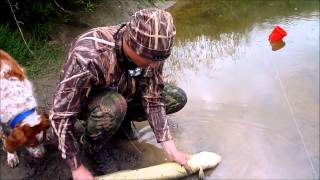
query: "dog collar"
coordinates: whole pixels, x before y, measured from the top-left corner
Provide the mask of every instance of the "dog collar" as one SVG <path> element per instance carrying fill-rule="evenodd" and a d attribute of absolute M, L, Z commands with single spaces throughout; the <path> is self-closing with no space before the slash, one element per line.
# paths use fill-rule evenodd
<path fill-rule="evenodd" d="M 35 108 L 33 108 L 28 110 L 27 110 L 19 114 L 12 119 L 10 123 L 10 127 L 11 129 L 15 128 L 16 124 L 17 124 L 33 113 L 35 110 Z"/>

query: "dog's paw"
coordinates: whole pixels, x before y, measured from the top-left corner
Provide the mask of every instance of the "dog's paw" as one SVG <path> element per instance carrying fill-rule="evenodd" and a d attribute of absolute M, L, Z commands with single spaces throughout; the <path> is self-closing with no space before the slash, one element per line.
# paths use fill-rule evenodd
<path fill-rule="evenodd" d="M 19 163 L 19 159 L 15 151 L 15 153 L 9 153 L 8 151 L 7 156 L 7 161 L 8 165 L 12 168 L 16 167 Z"/>

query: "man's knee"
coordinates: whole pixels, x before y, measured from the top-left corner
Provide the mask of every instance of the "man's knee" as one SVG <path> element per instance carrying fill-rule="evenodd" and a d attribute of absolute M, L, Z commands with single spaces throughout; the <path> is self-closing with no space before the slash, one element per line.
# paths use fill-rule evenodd
<path fill-rule="evenodd" d="M 121 95 L 115 92 L 108 92 L 103 95 L 98 97 L 99 101 L 96 101 L 96 105 L 93 108 L 89 109 L 89 113 L 87 125 L 87 132 L 90 134 L 99 134 L 100 130 L 106 131 L 111 135 L 118 129 L 124 118 L 127 110 L 127 103 L 124 97 Z"/>
<path fill-rule="evenodd" d="M 166 112 L 168 114 L 170 114 L 176 112 L 180 110 L 184 107 L 187 102 L 187 96 L 185 92 L 180 88 L 173 85 L 167 84 L 166 84 L 163 91 L 165 100 Z"/>
<path fill-rule="evenodd" d="M 112 115 L 114 115 L 114 117 L 124 117 L 126 113 L 127 109 L 127 103 L 125 98 L 120 94 L 116 92 L 112 91 L 107 93 L 101 98 L 100 105 L 100 107 L 103 108 L 103 111 Z"/>

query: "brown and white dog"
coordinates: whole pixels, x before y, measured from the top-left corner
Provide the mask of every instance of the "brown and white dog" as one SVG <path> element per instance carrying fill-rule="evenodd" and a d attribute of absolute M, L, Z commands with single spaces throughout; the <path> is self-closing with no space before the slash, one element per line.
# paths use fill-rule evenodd
<path fill-rule="evenodd" d="M 37 104 L 33 94 L 32 86 L 30 82 L 26 77 L 22 69 L 14 59 L 6 52 L 0 49 L 0 118 L 1 122 L 0 127 L 0 133 L 3 143 L 4 148 L 7 152 L 7 162 L 10 167 L 14 167 L 18 165 L 19 161 L 16 150 L 24 145 L 31 155 L 37 158 L 43 157 L 45 151 L 42 142 L 44 138 L 45 131 L 49 126 L 49 122 L 47 116 L 43 114 L 38 114 L 36 110 Z M 4 126 L 9 127 L 11 131 L 8 133 L 4 133 Z"/>

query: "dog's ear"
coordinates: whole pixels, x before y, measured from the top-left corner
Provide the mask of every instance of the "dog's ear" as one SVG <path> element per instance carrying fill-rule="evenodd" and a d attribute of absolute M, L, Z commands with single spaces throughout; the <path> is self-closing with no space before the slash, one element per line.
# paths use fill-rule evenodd
<path fill-rule="evenodd" d="M 18 64 L 13 57 L 12 57 L 7 53 L 1 49 L 0 50 L 0 58 L 1 62 L 0 63 L 0 67 L 5 64 L 9 66 L 10 66 L 11 69 L 3 75 L 0 75 L 7 79 L 10 77 L 16 77 L 21 81 L 25 79 L 25 75 L 22 69 Z"/>
<path fill-rule="evenodd" d="M 4 144 L 5 149 L 10 153 L 14 153 L 19 147 L 26 143 L 27 139 L 23 130 L 19 128 L 14 128 L 8 137 L 5 139 Z"/>

